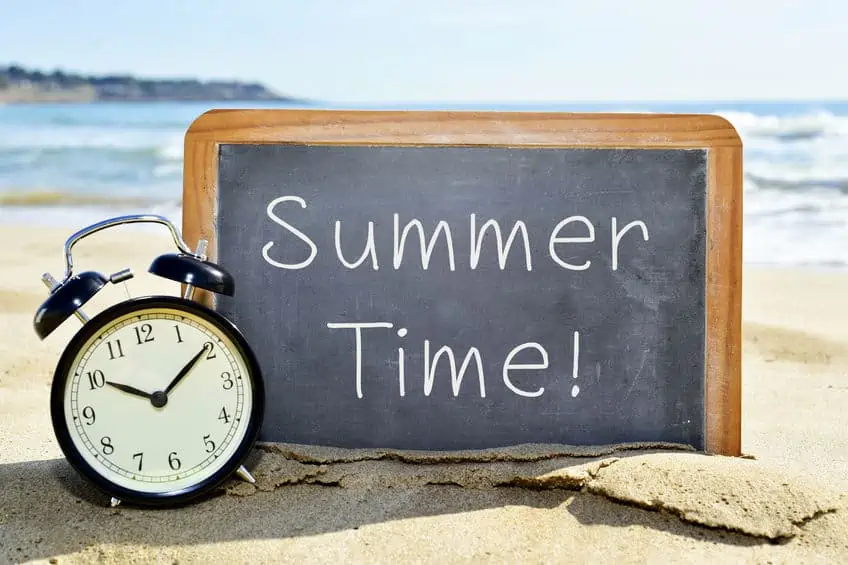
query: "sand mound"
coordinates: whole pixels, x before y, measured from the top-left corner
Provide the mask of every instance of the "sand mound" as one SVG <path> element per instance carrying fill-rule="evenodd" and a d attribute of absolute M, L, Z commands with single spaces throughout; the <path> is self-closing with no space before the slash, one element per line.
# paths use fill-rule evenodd
<path fill-rule="evenodd" d="M 774 541 L 787 540 L 799 534 L 804 525 L 824 515 L 837 512 L 843 503 L 841 495 L 803 478 L 768 468 L 751 459 L 710 456 L 692 452 L 634 452 L 625 445 L 600 448 L 530 445 L 499 450 L 441 453 L 340 449 L 263 443 L 254 472 L 256 485 L 234 481 L 225 486 L 226 493 L 242 496 L 299 483 L 354 488 L 407 488 L 438 485 L 449 485 L 478 489 L 510 487 L 533 489 L 565 489 L 603 496 L 614 502 L 669 514 L 682 521 L 704 527 L 726 530 Z"/>
<path fill-rule="evenodd" d="M 656 454 L 617 460 L 616 465 L 610 465 L 585 485 L 588 491 L 647 509 L 667 511 L 685 521 L 709 527 L 721 528 L 775 540 L 792 537 L 800 532 L 799 527 L 826 513 L 835 512 L 839 505 L 839 497 L 803 479 L 763 468 L 753 461 L 721 457 L 709 457 L 691 454 Z"/>
<path fill-rule="evenodd" d="M 415 453 L 314 449 L 264 444 L 251 456 L 250 465 L 257 480 L 255 486 L 233 478 L 214 497 L 180 509 L 147 510 L 129 507 L 108 508 L 108 498 L 80 479 L 63 459 L 0 465 L 0 562 L 45 562 L 52 556 L 60 563 L 119 562 L 203 563 L 406 562 L 679 562 L 844 562 L 848 552 L 848 501 L 844 495 L 749 459 L 711 457 L 693 452 L 619 449 L 603 456 L 560 456 L 568 447 L 546 451 L 539 446 L 523 446 L 509 450 L 426 456 Z"/>

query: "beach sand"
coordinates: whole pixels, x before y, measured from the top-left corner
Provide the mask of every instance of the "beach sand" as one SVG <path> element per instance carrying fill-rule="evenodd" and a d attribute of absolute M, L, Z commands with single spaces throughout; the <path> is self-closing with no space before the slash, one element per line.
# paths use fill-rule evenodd
<path fill-rule="evenodd" d="M 848 275 L 824 272 L 746 268 L 744 277 L 743 458 L 727 458 L 671 449 L 584 449 L 581 457 L 560 446 L 527 446 L 470 454 L 383 453 L 262 444 L 247 462 L 257 478 L 256 486 L 233 479 L 215 496 L 192 506 L 164 511 L 108 506 L 108 499 L 79 478 L 65 461 L 54 438 L 49 415 L 49 386 L 59 353 L 80 324 L 73 318 L 42 343 L 31 328 L 34 311 L 47 295 L 39 277 L 44 270 L 62 278 L 62 246 L 70 230 L 6 227 L 0 234 L 0 562 L 230 563 L 397 562 L 598 563 L 848 563 L 848 323 Z M 112 272 L 131 266 L 138 275 L 125 286 L 107 287 L 86 309 L 90 315 L 124 297 L 160 292 L 176 294 L 176 284 L 145 274 L 152 257 L 172 249 L 164 234 L 130 228 L 105 232 L 75 247 L 76 268 Z"/>

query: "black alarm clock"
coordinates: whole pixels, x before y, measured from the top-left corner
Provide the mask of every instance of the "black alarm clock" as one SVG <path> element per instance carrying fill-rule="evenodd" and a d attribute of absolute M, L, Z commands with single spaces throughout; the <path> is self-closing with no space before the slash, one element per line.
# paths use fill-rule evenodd
<path fill-rule="evenodd" d="M 223 295 L 234 295 L 234 279 L 226 270 L 206 259 L 206 242 L 201 240 L 193 253 L 170 221 L 157 215 L 134 215 L 112 218 L 86 227 L 69 237 L 64 246 L 66 268 L 63 280 L 57 282 L 48 272 L 42 276 L 51 293 L 35 314 L 34 329 L 42 340 L 73 314 L 84 323 L 64 350 L 55 369 L 51 392 L 51 417 L 56 438 L 67 460 L 81 475 L 111 496 L 113 506 L 123 501 L 144 506 L 181 504 L 210 491 L 235 473 L 253 483 L 243 463 L 257 439 L 264 412 L 264 387 L 259 365 L 244 336 L 234 324 L 219 313 L 193 299 L 197 288 Z M 134 298 L 111 306 L 89 319 L 80 308 L 107 284 L 121 282 L 134 276 L 129 268 L 109 276 L 93 271 L 73 273 L 72 246 L 85 237 L 112 226 L 141 222 L 164 224 L 170 231 L 178 252 L 161 255 L 152 262 L 148 272 L 186 285 L 183 296 L 149 296 Z"/>

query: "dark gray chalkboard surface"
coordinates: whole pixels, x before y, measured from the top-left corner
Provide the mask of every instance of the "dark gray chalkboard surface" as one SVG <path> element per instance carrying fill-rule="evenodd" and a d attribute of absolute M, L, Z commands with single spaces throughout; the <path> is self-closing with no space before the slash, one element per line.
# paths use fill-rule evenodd
<path fill-rule="evenodd" d="M 213 216 L 205 221 L 217 240 L 217 261 L 237 276 L 236 296 L 217 298 L 216 308 L 237 324 L 253 347 L 266 378 L 267 407 L 261 440 L 334 446 L 439 450 L 474 449 L 529 443 L 591 445 L 661 440 L 708 450 L 710 329 L 708 325 L 710 178 L 709 147 L 564 147 L 379 143 L 252 142 L 248 139 L 215 146 Z"/>

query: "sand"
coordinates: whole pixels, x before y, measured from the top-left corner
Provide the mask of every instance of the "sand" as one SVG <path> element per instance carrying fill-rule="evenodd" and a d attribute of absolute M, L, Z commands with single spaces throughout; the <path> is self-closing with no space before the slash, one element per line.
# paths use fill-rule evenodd
<path fill-rule="evenodd" d="M 60 279 L 63 271 L 62 245 L 70 229 L 0 228 L 0 562 L 123 563 L 491 562 L 496 563 L 848 563 L 848 323 L 848 275 L 827 272 L 746 268 L 744 292 L 743 458 L 727 458 L 660 446 L 572 449 L 562 446 L 533 445 L 476 453 L 405 453 L 260 444 L 247 462 L 258 480 L 255 486 L 233 479 L 206 501 L 180 509 L 109 508 L 107 499 L 77 476 L 63 458 L 53 436 L 48 407 L 50 378 L 60 351 L 79 326 L 73 318 L 42 343 L 32 331 L 32 315 L 47 293 L 39 278 L 46 269 Z M 112 272 L 131 266 L 138 275 L 124 287 L 108 287 L 86 309 L 90 315 L 130 294 L 177 293 L 175 284 L 145 274 L 152 257 L 171 248 L 164 234 L 123 227 L 79 244 L 75 268 Z"/>

